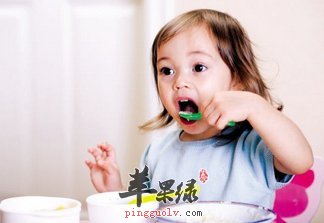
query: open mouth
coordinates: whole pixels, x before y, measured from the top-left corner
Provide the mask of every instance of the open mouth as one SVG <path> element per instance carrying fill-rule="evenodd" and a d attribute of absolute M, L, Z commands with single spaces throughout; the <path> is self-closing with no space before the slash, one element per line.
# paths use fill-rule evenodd
<path fill-rule="evenodd" d="M 200 110 L 199 109 L 195 102 L 189 99 L 185 99 L 178 101 L 180 111 L 182 112 L 191 113 L 196 113 Z M 185 124 L 191 124 L 195 122 L 197 120 L 190 120 L 183 117 L 180 117 L 181 121 Z"/>
<path fill-rule="evenodd" d="M 180 110 L 181 111 L 195 113 L 199 111 L 197 110 L 199 110 L 197 105 L 192 100 L 186 99 L 185 100 L 181 100 L 178 102 Z"/>

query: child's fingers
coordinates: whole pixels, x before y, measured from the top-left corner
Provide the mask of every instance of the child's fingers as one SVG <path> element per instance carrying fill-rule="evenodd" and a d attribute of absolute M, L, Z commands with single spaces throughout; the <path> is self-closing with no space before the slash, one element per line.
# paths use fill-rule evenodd
<path fill-rule="evenodd" d="M 107 161 L 105 161 L 101 159 L 99 160 L 95 163 L 93 163 L 93 162 L 89 160 L 85 160 L 85 164 L 87 165 L 90 170 L 96 165 L 100 167 L 105 170 L 108 170 L 109 168 L 109 162 Z"/>
<path fill-rule="evenodd" d="M 91 171 L 92 167 L 93 169 L 94 163 L 89 160 L 85 160 L 85 163 Z"/>
<path fill-rule="evenodd" d="M 202 111 L 204 114 L 204 115 L 208 116 L 210 114 L 215 110 L 215 106 L 213 106 L 212 101 L 207 101 L 209 102 L 203 102 L 202 105 L 203 108 Z"/>
<path fill-rule="evenodd" d="M 88 151 L 91 155 L 95 157 L 100 155 L 101 153 L 101 151 L 99 149 L 92 147 L 88 149 Z"/>
<path fill-rule="evenodd" d="M 115 157 L 115 151 L 113 146 L 107 143 L 103 143 L 105 144 L 100 144 L 99 147 L 101 150 L 106 156 L 107 157 Z"/>
<path fill-rule="evenodd" d="M 94 147 L 89 148 L 88 151 L 94 158 L 97 165 L 103 167 L 107 165 L 106 162 L 107 161 L 114 161 L 115 159 L 115 151 L 112 145 L 111 145 L 107 143 L 100 143 L 102 144 L 98 144 L 96 148 Z"/>
<path fill-rule="evenodd" d="M 102 159 L 105 159 L 106 157 L 106 155 L 102 155 L 104 154 L 97 148 L 89 148 L 88 150 L 91 155 L 93 156 L 96 161 L 97 162 Z"/>
<path fill-rule="evenodd" d="M 104 143 L 98 144 L 97 146 L 100 150 L 102 154 L 103 158 L 107 158 L 108 154 L 107 147 L 108 149 L 108 145 L 105 141 Z"/>
<path fill-rule="evenodd" d="M 98 166 L 105 170 L 108 170 L 109 169 L 109 165 L 110 163 L 106 161 L 102 160 L 99 160 L 97 164 Z"/>
<path fill-rule="evenodd" d="M 216 128 L 220 129 L 221 130 L 225 128 L 230 120 L 231 119 L 228 119 L 226 115 L 222 115 L 217 121 L 215 124 Z"/>
<path fill-rule="evenodd" d="M 106 152 L 107 152 L 108 149 L 111 145 L 106 142 L 102 143 L 97 145 L 97 146 L 101 151 Z"/>
<path fill-rule="evenodd" d="M 224 129 L 227 125 L 228 121 L 229 123 L 228 115 L 225 114 L 228 112 L 221 112 L 215 108 L 214 110 L 211 109 L 207 111 L 210 113 L 206 113 L 205 116 L 206 119 L 209 125 L 214 126 L 219 130 L 220 130 Z"/>
<path fill-rule="evenodd" d="M 113 157 L 115 157 L 115 151 L 113 146 L 109 144 L 107 147 L 106 153 L 107 151 L 108 156 Z"/>
<path fill-rule="evenodd" d="M 108 144 L 105 142 L 101 143 L 96 146 L 101 150 L 103 151 L 107 149 L 106 148 L 108 147 Z"/>
<path fill-rule="evenodd" d="M 215 126 L 221 116 L 221 113 L 220 112 L 215 105 L 209 104 L 211 105 L 207 106 L 203 113 L 203 114 L 209 125 Z"/>
<path fill-rule="evenodd" d="M 209 124 L 211 125 L 215 125 L 218 120 L 219 119 L 221 114 L 215 109 L 211 111 L 210 109 L 210 112 L 205 114 L 206 119 Z"/>
<path fill-rule="evenodd" d="M 219 104 L 217 102 L 215 97 L 211 98 L 202 102 L 202 109 L 201 107 L 203 115 L 207 118 L 209 118 L 218 114 L 219 106 Z"/>

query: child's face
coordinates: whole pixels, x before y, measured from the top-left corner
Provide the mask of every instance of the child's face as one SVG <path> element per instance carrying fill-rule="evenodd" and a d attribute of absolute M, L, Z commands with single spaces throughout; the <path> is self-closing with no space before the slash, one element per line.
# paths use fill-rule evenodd
<path fill-rule="evenodd" d="M 169 113 L 180 125 L 185 132 L 187 139 L 202 139 L 211 137 L 219 132 L 218 130 L 208 124 L 204 119 L 194 122 L 189 122 L 179 117 L 179 111 L 184 110 L 193 112 L 197 112 L 203 110 L 202 106 L 202 102 L 212 98 L 215 92 L 226 91 L 234 89 L 232 82 L 231 73 L 228 67 L 221 58 L 217 49 L 216 42 L 205 26 L 201 26 L 191 28 L 178 34 L 158 48 L 157 53 L 158 87 L 160 97 L 163 104 Z"/>

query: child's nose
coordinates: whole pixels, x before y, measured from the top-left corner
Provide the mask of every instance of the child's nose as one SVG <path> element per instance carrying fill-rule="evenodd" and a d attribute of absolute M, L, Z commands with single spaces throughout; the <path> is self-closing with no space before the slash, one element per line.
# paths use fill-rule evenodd
<path fill-rule="evenodd" d="M 188 79 L 187 75 L 183 73 L 177 73 L 177 74 L 174 85 L 174 89 L 177 90 L 184 88 L 189 88 L 190 86 L 190 81 Z"/>

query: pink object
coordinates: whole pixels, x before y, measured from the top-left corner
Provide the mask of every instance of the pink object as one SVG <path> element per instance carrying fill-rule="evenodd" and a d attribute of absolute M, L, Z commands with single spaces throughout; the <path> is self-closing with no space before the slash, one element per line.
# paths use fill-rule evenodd
<path fill-rule="evenodd" d="M 276 197 L 274 205 L 274 210 L 277 215 L 276 223 L 283 223 L 287 222 L 292 223 L 306 223 L 311 221 L 317 210 L 320 204 L 321 190 L 324 180 L 324 159 L 320 157 L 314 157 L 314 164 L 310 170 L 305 173 L 300 175 L 296 175 L 290 184 L 283 188 L 276 191 Z"/>
<path fill-rule="evenodd" d="M 201 169 L 199 176 L 200 181 L 203 183 L 205 183 L 208 179 L 208 174 L 206 170 L 205 169 Z"/>

